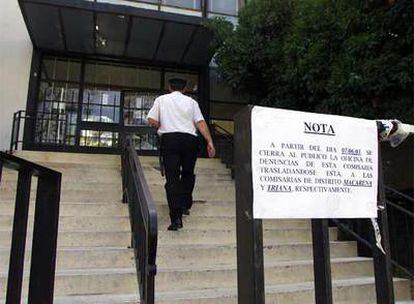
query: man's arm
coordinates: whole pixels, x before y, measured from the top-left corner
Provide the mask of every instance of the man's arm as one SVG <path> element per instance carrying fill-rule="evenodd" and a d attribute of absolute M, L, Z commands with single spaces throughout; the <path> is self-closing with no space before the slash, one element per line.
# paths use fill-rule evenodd
<path fill-rule="evenodd" d="M 211 159 L 212 158 L 214 157 L 216 152 L 215 149 L 213 142 L 208 126 L 204 120 L 202 120 L 196 123 L 197 128 L 200 132 L 206 141 L 207 143 L 207 149 L 208 155 Z"/>
<path fill-rule="evenodd" d="M 156 120 L 152 118 L 148 118 L 148 125 L 152 127 L 154 127 L 158 129 L 160 127 L 160 123 Z"/>

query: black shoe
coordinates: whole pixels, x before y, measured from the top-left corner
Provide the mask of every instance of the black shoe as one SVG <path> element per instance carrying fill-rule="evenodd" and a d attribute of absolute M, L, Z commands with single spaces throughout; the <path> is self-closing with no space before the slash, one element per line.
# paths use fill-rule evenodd
<path fill-rule="evenodd" d="M 177 224 L 177 227 L 180 228 L 178 229 L 183 228 L 183 224 L 182 219 L 179 219 L 176 224 Z"/>
<path fill-rule="evenodd" d="M 184 209 L 183 211 L 183 215 L 190 215 L 190 210 L 188 209 Z"/>
<path fill-rule="evenodd" d="M 177 220 L 170 224 L 170 225 L 167 229 L 170 231 L 177 231 L 177 230 L 182 228 L 183 226 L 182 220 L 181 219 L 177 219 Z"/>
<path fill-rule="evenodd" d="M 180 226 L 176 223 L 172 223 L 168 226 L 167 230 L 172 231 L 176 231 L 183 226 L 179 227 Z"/>

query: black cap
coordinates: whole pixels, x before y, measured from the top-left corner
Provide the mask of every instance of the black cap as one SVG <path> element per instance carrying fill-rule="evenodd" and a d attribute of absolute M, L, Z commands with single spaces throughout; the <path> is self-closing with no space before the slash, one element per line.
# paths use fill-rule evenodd
<path fill-rule="evenodd" d="M 187 81 L 185 79 L 177 78 L 172 78 L 170 79 L 169 80 L 169 84 L 172 86 L 185 87 L 187 85 Z"/>

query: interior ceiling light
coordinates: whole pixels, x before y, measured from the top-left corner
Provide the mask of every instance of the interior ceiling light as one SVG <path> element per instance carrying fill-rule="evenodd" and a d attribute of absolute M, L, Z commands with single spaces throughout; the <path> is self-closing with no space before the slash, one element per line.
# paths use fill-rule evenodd
<path fill-rule="evenodd" d="M 96 47 L 99 48 L 105 48 L 107 45 L 107 39 L 103 38 L 102 36 L 98 34 L 96 37 Z"/>
<path fill-rule="evenodd" d="M 97 24 L 95 27 L 96 31 L 99 31 L 99 26 Z"/>

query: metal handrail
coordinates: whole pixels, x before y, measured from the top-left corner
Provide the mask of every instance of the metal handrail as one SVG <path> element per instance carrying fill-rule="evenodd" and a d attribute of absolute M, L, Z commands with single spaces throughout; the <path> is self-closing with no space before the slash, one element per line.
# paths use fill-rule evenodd
<path fill-rule="evenodd" d="M 21 110 L 14 113 L 13 116 L 11 136 L 9 153 L 19 149 L 19 145 L 30 144 L 34 145 L 51 144 L 62 144 L 63 146 L 67 144 L 68 124 L 68 113 L 62 113 L 46 111 L 29 111 Z M 56 127 L 51 129 L 55 132 L 55 138 L 51 140 L 43 138 L 44 131 L 43 126 L 39 127 L 36 124 L 40 122 L 42 124 L 46 122 L 56 123 Z M 23 127 L 36 131 L 40 131 L 40 136 L 35 136 L 34 142 L 29 142 L 23 138 L 21 131 Z M 63 126 L 63 132 L 61 133 L 60 126 Z M 61 135 L 61 139 L 57 138 Z"/>
<path fill-rule="evenodd" d="M 138 157 L 130 136 L 125 136 L 123 140 L 122 167 L 123 195 L 123 201 L 129 205 L 130 222 L 132 233 L 132 240 L 131 245 L 134 250 L 141 304 L 154 304 L 155 275 L 157 270 L 156 265 L 157 241 L 158 232 L 157 219 L 157 212 Z"/>
<path fill-rule="evenodd" d="M 3 167 L 18 171 L 18 176 L 13 225 L 6 298 L 6 304 L 21 303 L 21 297 L 23 281 L 25 247 L 27 231 L 32 177 L 38 176 L 32 244 L 31 263 L 29 282 L 28 303 L 38 303 L 53 304 L 56 258 L 61 182 L 61 173 L 9 154 L 0 151 L 0 183 L 3 171 Z"/>
<path fill-rule="evenodd" d="M 390 228 L 391 260 L 393 266 L 406 274 L 409 278 L 414 279 L 414 271 L 413 264 L 414 252 L 410 252 L 410 247 L 405 253 L 411 262 L 405 263 L 401 262 L 400 250 L 398 250 L 398 246 L 399 238 L 405 234 L 398 231 L 395 227 L 399 222 L 404 221 L 402 217 L 406 216 L 408 223 L 405 227 L 414 227 L 414 214 L 412 211 L 408 210 L 392 201 L 389 197 L 386 197 L 386 208 L 388 215 Z M 343 220 L 332 219 L 332 222 L 342 231 L 349 235 L 359 243 L 372 250 L 371 242 L 363 235 L 368 236 L 368 232 L 360 229 L 363 227 L 362 221 L 365 219 Z M 395 196 L 397 196 L 403 200 L 410 202 L 414 202 L 414 198 L 411 197 L 388 186 L 383 186 L 387 191 Z M 394 220 L 393 213 L 395 209 L 401 213 L 398 220 Z M 405 235 L 412 238 L 412 231 L 406 231 Z M 405 244 L 404 240 L 401 241 Z M 395 233 L 391 233 L 392 230 Z"/>

